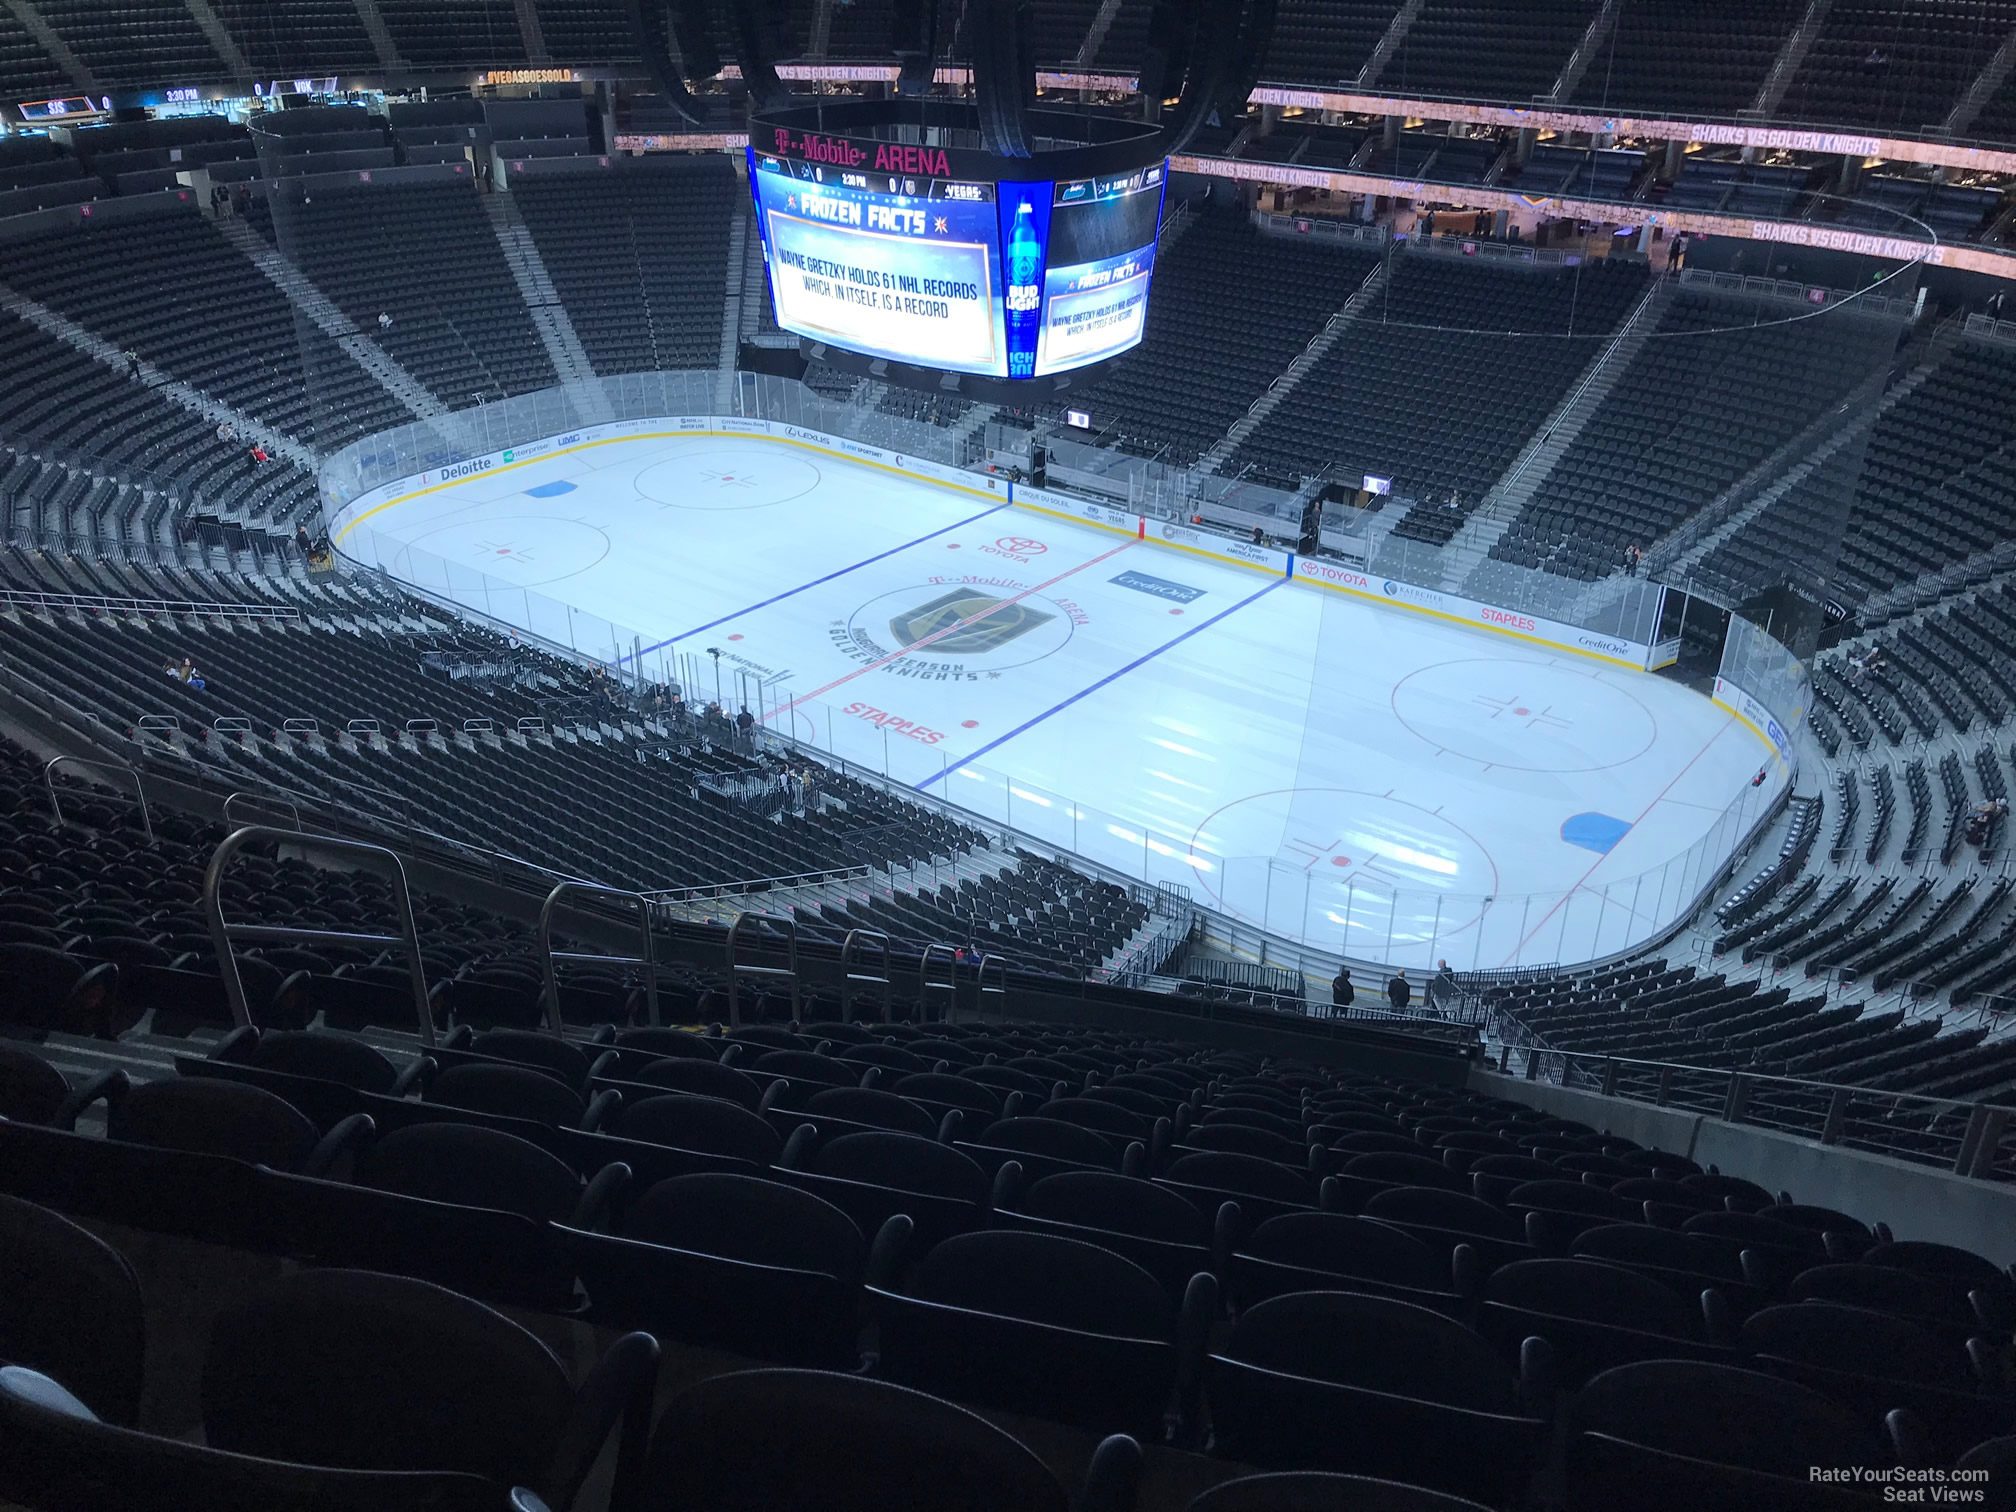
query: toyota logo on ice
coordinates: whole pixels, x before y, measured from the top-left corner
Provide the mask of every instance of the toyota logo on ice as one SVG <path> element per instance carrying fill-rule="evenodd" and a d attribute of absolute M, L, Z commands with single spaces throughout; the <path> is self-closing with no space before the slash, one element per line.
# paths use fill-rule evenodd
<path fill-rule="evenodd" d="M 1047 553 L 1047 545 L 1039 540 L 1017 536 L 1003 536 L 992 545 L 984 545 L 979 548 L 982 553 L 1000 556 L 1016 562 L 1027 563 L 1035 556 Z"/>

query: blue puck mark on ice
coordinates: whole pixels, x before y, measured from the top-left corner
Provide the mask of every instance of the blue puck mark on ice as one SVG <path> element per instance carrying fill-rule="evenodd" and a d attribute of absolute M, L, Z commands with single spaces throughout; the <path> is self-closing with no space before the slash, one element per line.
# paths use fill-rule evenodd
<path fill-rule="evenodd" d="M 563 480 L 557 480 L 523 490 L 526 495 L 533 498 L 550 498 L 560 496 L 575 491 L 577 486 L 574 482 Z"/>
<path fill-rule="evenodd" d="M 1561 824 L 1561 837 L 1565 842 L 1602 854 L 1607 854 L 1633 828 L 1631 823 L 1602 813 L 1586 812 L 1570 816 Z"/>

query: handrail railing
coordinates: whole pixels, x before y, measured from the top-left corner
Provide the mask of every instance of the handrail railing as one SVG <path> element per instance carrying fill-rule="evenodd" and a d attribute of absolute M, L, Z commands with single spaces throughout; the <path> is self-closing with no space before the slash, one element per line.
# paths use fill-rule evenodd
<path fill-rule="evenodd" d="M 145 833 L 150 841 L 154 838 L 150 814 L 141 779 L 137 769 L 125 762 L 89 759 L 68 755 L 58 755 L 44 766 L 45 783 L 49 792 L 53 818 L 58 825 L 64 823 L 54 776 L 57 767 L 64 764 L 110 772 L 124 772 L 132 781 Z"/>
<path fill-rule="evenodd" d="M 232 949 L 233 940 L 339 945 L 402 946 L 406 951 L 420 1037 L 423 1045 L 433 1048 L 436 1038 L 425 974 L 404 868 L 395 852 L 380 846 L 329 836 L 311 835 L 264 826 L 246 826 L 231 833 L 220 843 L 205 872 L 201 893 L 234 1022 L 240 1027 L 250 1027 L 253 1022 L 242 979 Z M 400 933 L 393 935 L 313 929 L 302 927 L 227 923 L 223 914 L 219 883 L 229 863 L 246 844 L 262 841 L 312 844 L 318 849 L 380 865 L 392 882 Z"/>
<path fill-rule="evenodd" d="M 542 962 L 543 994 L 549 1028 L 556 1037 L 563 1033 L 557 970 L 558 960 L 624 965 L 637 965 L 643 967 L 648 1025 L 661 1027 L 651 903 L 643 895 L 586 882 L 565 880 L 556 883 L 542 903 L 537 923 L 537 939 Z M 553 944 L 552 916 L 561 897 L 569 892 L 624 899 L 637 905 L 639 919 L 640 955 L 633 957 L 596 953 L 555 951 Z"/>
<path fill-rule="evenodd" d="M 870 875 L 871 868 L 864 863 L 799 874 L 693 885 L 649 891 L 643 895 L 655 904 L 701 901 L 780 889 L 852 880 Z"/>
<path fill-rule="evenodd" d="M 1501 1045 L 1497 1065 L 1504 1074 L 1665 1107 L 1679 1108 L 1736 1123 L 1775 1128 L 1812 1138 L 1822 1145 L 1859 1145 L 1906 1160 L 1941 1165 L 1959 1175 L 1992 1179 L 2015 1109 L 1978 1102 L 1757 1073 L 1740 1067 L 1708 1067 L 1587 1052 L 1557 1050 L 1535 1043 Z"/>
<path fill-rule="evenodd" d="M 949 1023 L 956 1008 L 958 953 L 954 946 L 941 942 L 931 942 L 924 945 L 919 958 L 919 989 L 918 1010 L 921 1023 L 931 1021 L 931 992 L 943 992 L 946 996 L 944 1013 L 940 1021 Z M 943 959 L 947 969 L 946 979 L 939 981 L 931 980 L 931 965 L 934 959 Z"/>
<path fill-rule="evenodd" d="M 798 928 L 796 920 L 788 916 L 751 912 L 738 913 L 728 930 L 726 938 L 726 955 L 729 978 L 729 1007 L 730 1027 L 741 1028 L 740 1003 L 741 984 L 745 977 L 788 980 L 792 1021 L 800 1019 L 800 984 L 798 972 Z M 781 968 L 741 960 L 739 956 L 742 927 L 753 922 L 772 927 L 784 936 L 787 966 Z"/>
<path fill-rule="evenodd" d="M 228 826 L 233 820 L 232 808 L 234 804 L 262 806 L 275 810 L 284 809 L 292 816 L 294 828 L 298 831 L 302 829 L 301 809 L 291 798 L 246 792 L 241 790 L 227 795 L 222 805 L 221 816 Z"/>
<path fill-rule="evenodd" d="M 841 1008 L 841 1022 L 851 1022 L 850 1001 L 848 991 L 851 984 L 879 987 L 881 1000 L 881 1023 L 888 1024 L 892 1019 L 893 975 L 893 958 L 891 937 L 883 931 L 861 927 L 849 929 L 843 940 L 841 954 L 842 999 Z M 857 944 L 863 942 L 879 943 L 881 972 L 879 976 L 856 969 Z"/>
<path fill-rule="evenodd" d="M 975 1008 L 976 1019 L 984 1019 L 990 997 L 994 998 L 998 1022 L 1007 1022 L 1007 962 L 1004 956 L 982 952 L 977 963 L 977 994 Z M 991 986 L 989 978 L 990 969 L 993 974 Z"/>
<path fill-rule="evenodd" d="M 298 620 L 302 614 L 300 609 L 275 605 L 253 605 L 115 597 L 0 588 L 0 603 L 35 607 L 129 614 L 154 614 L 275 620 Z"/>

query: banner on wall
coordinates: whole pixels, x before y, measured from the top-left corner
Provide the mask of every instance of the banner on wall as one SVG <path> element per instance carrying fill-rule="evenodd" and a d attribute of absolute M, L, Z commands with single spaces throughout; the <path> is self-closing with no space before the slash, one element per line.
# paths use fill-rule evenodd
<path fill-rule="evenodd" d="M 1759 701 L 1739 685 L 1719 676 L 1714 685 L 1713 700 L 1732 711 L 1749 724 L 1770 743 L 1780 758 L 1788 762 L 1794 760 L 1791 737 L 1773 714 Z"/>
<path fill-rule="evenodd" d="M 1652 648 L 1637 642 L 1522 613 L 1402 581 L 1379 577 L 1338 563 L 1298 556 L 1293 564 L 1296 579 L 1307 584 L 1445 618 L 1641 670 L 1646 668 Z"/>

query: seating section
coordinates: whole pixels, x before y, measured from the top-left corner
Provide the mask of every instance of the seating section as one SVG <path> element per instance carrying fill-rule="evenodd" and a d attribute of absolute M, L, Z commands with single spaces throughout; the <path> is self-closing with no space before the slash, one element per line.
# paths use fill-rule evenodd
<path fill-rule="evenodd" d="M 1650 339 L 1490 554 L 1493 558 L 1589 581 L 1616 570 L 1631 543 L 1647 551 L 1677 525 L 1712 502 L 1887 362 L 1897 327 L 1848 310 L 1832 318 L 1801 319 L 1796 306 L 1732 299 L 1684 285 L 1667 305 Z"/>
<path fill-rule="evenodd" d="M 1986 1255 L 1896 1236 L 1877 1216 L 1821 1207 L 1507 1099 L 1326 1064 L 1142 1032 L 1021 1020 L 628 1028 L 619 1017 L 570 1038 L 459 1022 L 426 1051 L 410 1031 L 266 1026 L 163 1043 L 157 1009 L 92 1043 L 64 1023 L 5 1056 L 0 1213 L 12 1285 L 0 1298 L 0 1424 L 31 1451 L 0 1458 L 0 1497 L 56 1505 L 86 1476 L 133 1508 L 263 1503 L 217 1489 L 258 1464 L 270 1505 L 504 1508 L 506 1485 L 570 1506 L 621 1419 L 612 1475 L 648 1505 L 1129 1509 L 1159 1479 L 1214 1485 L 1190 1512 L 1282 1506 L 1510 1507 L 1553 1487 L 1567 1507 L 1859 1505 L 1812 1495 L 1807 1464 L 1951 1466 L 2006 1429 L 2013 1406 L 1991 1340 L 2016 1321 L 2016 1282 Z M 72 852 L 104 887 L 94 929 L 131 907 L 146 847 L 108 824 L 84 847 L 22 812 L 0 820 L 16 930 Z M 602 1349 L 576 1380 L 538 1338 L 586 1322 Z M 307 867 L 252 855 L 246 883 L 299 894 Z M 169 1336 L 155 1269 L 201 1254 L 172 1298 L 187 1330 Z M 375 1500 L 337 1498 L 325 1482 L 363 1465 L 380 1472 Z M 52 1062 L 87 1053 L 117 1069 L 75 1083 Z M 459 1470 L 458 1501 L 396 1479 Z M 127 1018 L 125 966 L 96 980 Z M 1656 976 L 1607 981 L 1654 997 Z M 1521 1007 L 1557 1011 L 1537 986 Z"/>
<path fill-rule="evenodd" d="M 0 426 L 9 462 L 0 491 L 13 505 L 12 529 L 30 540 L 63 539 L 122 546 L 150 540 L 172 507 L 183 516 L 253 518 L 280 523 L 312 507 L 315 480 L 287 461 L 254 462 L 247 446 L 220 441 L 207 421 L 159 398 L 143 385 L 12 316 L 0 317 L 0 357 L 13 373 L 34 375 L 33 381 L 12 383 L 0 397 Z"/>
<path fill-rule="evenodd" d="M 1262 70 L 1262 77 L 1298 83 L 1335 86 L 1353 84 L 1400 8 L 1390 0 L 1283 0 L 1277 12 L 1274 40 Z"/>
<path fill-rule="evenodd" d="M 1595 977 L 1548 979 L 1495 994 L 1495 1007 L 1548 1047 L 1645 1061 L 1678 1063 L 1973 1102 L 2006 1103 L 2016 1080 L 2016 1042 L 1989 1036 L 1986 1028 L 1946 1029 L 1938 1016 L 1910 1018 L 1903 1010 L 1878 1011 L 1855 1002 L 1832 1003 L 1803 978 L 1775 987 L 1654 961 Z M 1978 913 L 1993 916 L 2006 899 L 2007 885 L 1942 887 L 1927 879 L 1825 880 L 1819 886 L 1761 899 L 1723 919 L 1727 949 L 1796 962 L 1802 953 L 1793 940 L 1835 941 L 1831 953 L 1840 960 L 1902 961 L 1924 939 L 1907 927 L 1942 914 L 1932 933 L 1945 935 L 1944 959 L 1968 943 L 1967 925 Z M 1923 1110 L 1906 1106 L 1886 1119 L 1881 1144 L 1852 1134 L 1847 1141 L 1889 1153 L 1908 1152 L 1915 1137 L 1929 1152 L 1934 1146 Z M 1683 1078 L 1672 1092 L 1676 1106 L 1703 1106 L 1726 1090 L 1726 1080 Z M 1826 1093 L 1815 1091 L 1807 1104 L 1824 1108 Z"/>
<path fill-rule="evenodd" d="M 635 62 L 639 48 L 624 6 L 619 0 L 540 0 L 536 7 L 547 48 L 553 59 L 574 62 Z"/>
<path fill-rule="evenodd" d="M 1117 369 L 1082 392 L 1073 389 L 1072 407 L 1086 409 L 1105 443 L 1187 465 L 1220 439 L 1378 264 L 1378 244 L 1308 244 L 1260 234 L 1246 220 L 1207 212 L 1198 216 L 1159 259 L 1144 341 Z"/>
<path fill-rule="evenodd" d="M 471 183 L 453 183 L 325 189 L 274 211 L 292 221 L 291 236 L 283 225 L 283 248 L 325 295 L 450 407 L 551 387 L 556 377 Z M 376 321 L 381 312 L 393 317 L 391 329 L 380 332 Z"/>
<path fill-rule="evenodd" d="M 720 360 L 722 292 L 726 284 L 730 225 L 741 193 L 728 158 L 716 155 L 619 160 L 611 172 L 518 177 L 511 191 L 587 353 L 600 374 L 712 367 Z"/>
<path fill-rule="evenodd" d="M 248 61 L 262 72 L 281 77 L 303 70 L 317 76 L 369 73 L 381 66 L 353 0 L 297 0 L 280 7 L 263 0 L 211 0 L 212 8 Z"/>
<path fill-rule="evenodd" d="M 1052 65 L 1074 63 L 1087 38 L 1100 7 L 1096 0 L 1037 0 L 1032 15 L 1035 55 L 1039 63 Z"/>
<path fill-rule="evenodd" d="M 123 0 L 115 7 L 91 0 L 37 0 L 36 12 L 67 45 L 100 86 L 159 86 L 169 81 L 220 82 L 230 77 L 227 66 L 196 22 L 188 7 L 173 0 Z"/>
<path fill-rule="evenodd" d="M 1621 7 L 1601 49 L 1590 61 L 1571 97 L 1573 104 L 1591 107 L 1731 116 L 1752 106 L 1777 56 L 1807 9 L 1799 0 L 1707 0 L 1637 0 Z"/>
<path fill-rule="evenodd" d="M 441 69 L 467 65 L 473 59 L 491 60 L 491 67 L 523 67 L 527 58 L 514 0 L 376 0 L 377 8 L 401 57 L 417 69 Z"/>
<path fill-rule="evenodd" d="M 0 10 L 0 80 L 4 80 L 9 93 L 19 98 L 36 99 L 63 96 L 75 86 L 73 82 L 11 10 Z"/>
<path fill-rule="evenodd" d="M 1382 90 L 1424 92 L 1432 95 L 1529 101 L 1550 94 L 1598 7 L 1593 0 L 1426 0 L 1374 83 Z"/>
<path fill-rule="evenodd" d="M 1912 391 L 1887 408 L 1872 432 L 1836 575 L 1841 595 L 1852 601 L 1964 561 L 2016 536 L 2005 502 L 2016 481 L 2010 450 L 2016 442 L 2016 346 L 1964 340 Z"/>
<path fill-rule="evenodd" d="M 0 282 L 55 309 L 122 351 L 129 349 L 207 394 L 319 449 L 332 451 L 365 434 L 405 422 L 411 416 L 333 342 L 297 318 L 282 294 L 201 215 L 188 208 L 134 221 L 111 221 L 0 244 Z"/>
<path fill-rule="evenodd" d="M 1786 94 L 1778 112 L 1788 118 L 1820 122 L 1851 122 L 1914 131 L 1936 130 L 1993 56 L 2016 22 L 2016 7 L 2003 0 L 1924 0 L 1906 5 L 1893 0 L 1845 0 L 1829 9 L 1818 35 Z"/>
<path fill-rule="evenodd" d="M 1644 292 L 1649 274 L 1642 262 L 1602 261 L 1567 267 L 1494 266 L 1437 251 L 1396 257 L 1389 280 L 1345 331 L 1336 345 L 1242 443 L 1225 469 L 1296 487 L 1303 475 L 1390 476 L 1395 497 L 1418 501 L 1395 530 L 1403 537 L 1447 541 Z"/>

